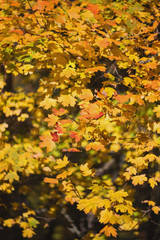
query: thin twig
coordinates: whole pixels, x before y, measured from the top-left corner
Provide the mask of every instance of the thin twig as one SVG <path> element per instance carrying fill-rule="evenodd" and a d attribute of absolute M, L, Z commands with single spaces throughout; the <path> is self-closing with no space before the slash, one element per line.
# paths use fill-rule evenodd
<path fill-rule="evenodd" d="M 33 14 L 34 15 L 37 22 L 40 27 L 42 27 L 42 26 L 39 22 L 35 14 L 29 1 L 30 0 L 27 0 L 28 3 L 31 10 L 32 10 Z"/>
<path fill-rule="evenodd" d="M 69 180 L 70 180 L 73 186 L 73 189 L 77 197 L 80 197 L 78 198 L 82 199 L 81 195 L 75 185 L 73 181 L 69 175 Z"/>

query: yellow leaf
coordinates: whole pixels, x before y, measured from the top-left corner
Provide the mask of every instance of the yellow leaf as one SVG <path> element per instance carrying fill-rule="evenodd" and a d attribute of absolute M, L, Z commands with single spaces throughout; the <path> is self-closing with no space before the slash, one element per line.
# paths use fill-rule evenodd
<path fill-rule="evenodd" d="M 58 99 L 58 101 L 62 103 L 63 106 L 69 106 L 70 104 L 70 106 L 74 107 L 75 103 L 76 103 L 76 99 L 72 96 L 69 94 L 67 95 L 61 95 Z"/>
<path fill-rule="evenodd" d="M 143 175 L 140 175 L 132 177 L 132 182 L 134 186 L 140 184 L 138 185 L 142 185 L 146 180 L 147 182 L 147 176 L 146 178 L 145 174 L 141 174 Z"/>
<path fill-rule="evenodd" d="M 46 122 L 48 122 L 48 126 L 54 126 L 59 119 L 58 117 L 53 114 L 49 114 L 47 119 L 46 117 L 44 120 Z"/>
<path fill-rule="evenodd" d="M 128 77 L 125 77 L 124 80 L 124 85 L 128 86 L 129 84 L 131 87 L 135 87 L 135 84 L 133 79 Z"/>
<path fill-rule="evenodd" d="M 71 174 L 75 171 L 74 168 L 70 168 L 69 171 L 67 168 L 67 171 L 63 171 L 63 173 L 57 175 L 56 178 L 59 179 L 63 179 L 67 178 L 67 176 L 73 175 Z"/>
<path fill-rule="evenodd" d="M 151 187 L 152 188 L 154 188 L 157 184 L 157 180 L 156 182 L 155 178 L 150 178 L 149 181 L 148 181 Z"/>
<path fill-rule="evenodd" d="M 136 168 L 131 166 L 127 168 L 126 171 L 128 171 L 123 174 L 128 181 L 131 177 L 131 176 L 136 174 L 137 172 Z"/>
<path fill-rule="evenodd" d="M 36 233 L 31 229 L 33 228 L 27 228 L 25 229 L 24 229 L 22 233 L 24 238 L 26 237 L 30 238 Z"/>
<path fill-rule="evenodd" d="M 148 203 L 149 206 L 153 206 L 154 207 L 155 206 L 155 202 L 147 200 L 145 200 L 141 203 Z"/>
<path fill-rule="evenodd" d="M 158 214 L 160 210 L 160 207 L 156 206 L 155 206 L 151 208 L 153 209 L 151 210 L 153 210 L 155 214 Z"/>
<path fill-rule="evenodd" d="M 63 187 L 63 191 L 64 190 L 69 192 L 73 190 L 73 186 L 70 182 L 66 181 L 63 181 L 62 183 Z"/>
<path fill-rule="evenodd" d="M 90 89 L 83 89 L 81 95 L 80 93 L 79 98 L 84 100 L 88 100 L 88 101 L 93 99 L 93 95 Z"/>
<path fill-rule="evenodd" d="M 29 224 L 26 222 L 22 221 L 21 223 L 20 221 L 20 227 L 24 229 L 25 229 L 29 227 Z"/>
<path fill-rule="evenodd" d="M 158 106 L 154 108 L 153 112 L 155 112 L 157 117 L 160 117 L 160 105 L 158 105 Z"/>
<path fill-rule="evenodd" d="M 89 176 L 93 175 L 92 172 L 92 170 L 88 168 L 88 163 L 84 164 L 82 164 L 80 165 L 80 169 L 82 172 L 83 176 Z"/>
<path fill-rule="evenodd" d="M 111 218 L 113 218 L 114 214 L 113 216 L 113 211 L 110 211 L 107 209 L 103 210 L 102 210 L 100 214 L 100 219 L 99 220 L 100 222 L 105 224 L 109 222 L 110 222 Z"/>
<path fill-rule="evenodd" d="M 95 214 L 97 210 L 99 204 L 101 200 L 102 199 L 96 196 L 95 197 L 88 199 L 81 199 L 78 204 L 77 208 L 80 210 L 84 210 L 84 211 L 86 214 L 90 212 L 93 212 Z"/>
<path fill-rule="evenodd" d="M 116 90 L 110 87 L 107 87 L 103 90 L 106 92 L 106 96 L 110 98 L 113 96 L 116 91 L 114 91 Z"/>
<path fill-rule="evenodd" d="M 127 213 L 132 214 L 134 209 L 131 205 L 129 205 L 119 204 L 115 206 L 116 212 L 120 211 L 120 212 L 124 213 L 125 212 L 129 212 Z"/>
<path fill-rule="evenodd" d="M 117 237 L 117 233 L 116 229 L 112 226 L 107 226 L 109 225 L 105 226 L 100 232 L 101 233 L 105 232 L 104 233 L 108 238 L 110 236 Z"/>
<path fill-rule="evenodd" d="M 14 181 L 15 180 L 17 180 L 18 182 L 19 178 L 19 177 L 17 173 L 15 172 L 9 172 L 5 177 L 4 179 L 7 180 L 9 180 L 10 183 Z"/>
<path fill-rule="evenodd" d="M 29 114 L 24 113 L 20 115 L 17 119 L 17 120 L 22 122 L 26 120 L 29 116 Z"/>
<path fill-rule="evenodd" d="M 110 151 L 118 152 L 121 148 L 120 144 L 116 143 L 112 143 L 114 144 L 111 144 L 110 149 Z"/>
<path fill-rule="evenodd" d="M 56 163 L 57 163 L 57 165 L 53 167 L 56 169 L 59 169 L 67 166 L 69 162 L 67 156 L 65 156 L 64 156 L 62 161 L 62 159 L 58 159 Z"/>
<path fill-rule="evenodd" d="M 15 221 L 12 219 L 7 219 L 3 221 L 3 226 L 6 226 L 10 228 L 11 227 L 15 224 Z"/>
<path fill-rule="evenodd" d="M 123 199 L 128 196 L 128 193 L 124 191 L 124 189 L 120 190 L 115 192 L 112 190 L 109 191 L 108 196 L 108 198 L 109 196 L 112 202 L 117 201 L 120 203 L 121 203 L 125 200 Z"/>
<path fill-rule="evenodd" d="M 126 170 L 131 174 L 135 175 L 137 172 L 136 168 L 131 166 L 132 167 L 128 167 Z"/>
<path fill-rule="evenodd" d="M 136 229 L 138 228 L 138 222 L 137 221 L 133 221 L 130 217 L 131 216 L 125 215 L 125 217 L 123 217 L 125 221 L 125 223 L 121 225 L 120 226 L 120 227 L 122 230 L 129 231 L 133 229 L 133 228 Z"/>
<path fill-rule="evenodd" d="M 77 74 L 75 69 L 69 66 L 68 66 L 61 72 L 60 76 L 63 77 L 67 77 L 68 78 L 72 76 L 76 76 Z"/>
<path fill-rule="evenodd" d="M 57 100 L 53 99 L 48 96 L 46 96 L 44 100 L 40 102 L 40 107 L 44 107 L 44 109 L 48 109 L 47 110 L 52 107 L 55 107 L 56 105 Z"/>

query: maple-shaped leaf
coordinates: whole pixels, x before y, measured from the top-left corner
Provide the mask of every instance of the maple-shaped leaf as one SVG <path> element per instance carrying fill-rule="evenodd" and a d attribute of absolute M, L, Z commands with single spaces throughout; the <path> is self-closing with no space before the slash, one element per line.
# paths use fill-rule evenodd
<path fill-rule="evenodd" d="M 57 100 L 53 99 L 48 96 L 46 96 L 44 100 L 41 102 L 40 103 L 40 107 L 44 107 L 43 108 L 48 110 L 49 108 L 57 106 L 56 105 Z"/>
<path fill-rule="evenodd" d="M 132 214 L 134 209 L 133 207 L 129 205 L 119 204 L 115 206 L 115 208 L 116 212 L 121 211 L 119 212 L 123 213 L 128 211 L 129 214 Z"/>
<path fill-rule="evenodd" d="M 92 13 L 96 15 L 100 12 L 100 8 L 98 4 L 94 4 L 90 3 L 90 5 L 89 3 L 87 9 L 91 11 Z"/>
<path fill-rule="evenodd" d="M 62 108 L 58 109 L 52 109 L 53 114 L 59 116 L 61 116 L 67 113 L 68 111 L 66 109 Z"/>
<path fill-rule="evenodd" d="M 52 133 L 51 131 L 52 141 L 54 142 L 58 142 L 59 141 L 59 137 L 57 133 L 58 132 Z"/>
<path fill-rule="evenodd" d="M 153 187 L 157 186 L 157 182 L 155 178 L 149 178 L 149 181 L 148 181 L 150 185 L 151 188 L 155 188 Z"/>
<path fill-rule="evenodd" d="M 104 233 L 106 236 L 107 237 L 114 236 L 112 237 L 117 237 L 117 233 L 116 229 L 112 226 L 110 226 L 106 225 L 100 232 L 100 233 Z"/>
<path fill-rule="evenodd" d="M 81 135 L 80 137 L 79 133 L 72 131 L 71 130 L 69 136 L 72 138 L 74 138 L 76 143 L 80 141 L 81 139 Z"/>
<path fill-rule="evenodd" d="M 133 176 L 131 175 L 136 175 L 137 171 L 137 169 L 135 167 L 131 166 L 127 168 L 125 173 L 122 174 L 125 176 L 126 180 L 128 180 Z"/>
<path fill-rule="evenodd" d="M 75 67 L 75 62 L 73 62 L 69 61 L 69 62 L 63 70 L 60 75 L 61 77 L 65 77 L 69 78 L 70 77 L 78 75 L 77 74 Z"/>
<path fill-rule="evenodd" d="M 32 238 L 35 233 L 32 228 L 27 228 L 23 230 L 22 233 L 23 237 L 26 238 Z"/>
<path fill-rule="evenodd" d="M 132 182 L 134 186 L 140 184 L 138 185 L 142 185 L 146 180 L 147 182 L 147 178 L 145 174 L 140 174 L 142 175 L 134 176 L 132 178 Z"/>
<path fill-rule="evenodd" d="M 153 210 L 155 214 L 158 214 L 160 210 L 160 207 L 156 206 L 155 206 L 151 208 L 153 209 L 151 210 Z"/>
<path fill-rule="evenodd" d="M 86 177 L 87 176 L 92 176 L 93 174 L 91 169 L 89 169 L 88 164 L 88 163 L 84 164 L 81 164 L 80 167 L 81 172 L 82 170 L 82 175 Z"/>
<path fill-rule="evenodd" d="M 58 117 L 52 114 L 49 114 L 47 119 L 46 117 L 44 120 L 44 121 L 48 123 L 48 126 L 54 126 L 57 122 L 59 119 Z"/>
<path fill-rule="evenodd" d="M 114 220 L 113 216 L 114 218 L 113 211 L 106 209 L 104 210 L 102 210 L 100 214 L 100 219 L 99 220 L 100 222 L 105 224 L 109 223 L 112 218 L 113 222 Z"/>
<path fill-rule="evenodd" d="M 106 94 L 107 97 L 111 98 L 116 92 L 116 90 L 110 87 L 106 87 L 104 90 Z M 104 95 L 104 92 L 103 93 Z"/>
<path fill-rule="evenodd" d="M 99 114 L 93 114 L 91 118 L 94 119 L 98 119 L 104 115 L 104 113 L 102 112 L 97 113 Z"/>
<path fill-rule="evenodd" d="M 148 69 L 146 70 L 155 69 L 156 69 L 159 64 L 156 62 L 149 62 L 144 65 L 144 67 Z"/>
<path fill-rule="evenodd" d="M 59 0 L 54 0 L 47 2 L 49 1 L 43 0 L 38 0 L 36 4 L 33 6 L 33 10 L 35 11 L 38 10 L 42 12 L 43 12 L 45 8 L 46 11 L 50 11 L 54 9 L 54 6 L 58 4 Z"/>
<path fill-rule="evenodd" d="M 64 69 L 61 74 L 60 76 L 63 77 L 67 77 L 68 78 L 72 76 L 76 76 L 77 74 L 75 69 L 70 67 L 69 67 L 65 69 Z"/>
<path fill-rule="evenodd" d="M 62 134 L 67 131 L 61 126 L 57 124 L 56 128 L 55 126 L 55 130 L 58 134 Z"/>
<path fill-rule="evenodd" d="M 110 190 L 108 194 L 108 197 L 110 197 L 111 202 L 115 202 L 116 201 L 120 203 L 123 203 L 124 202 L 124 198 L 128 196 L 128 193 L 124 191 L 124 189 L 117 191 Z"/>
<path fill-rule="evenodd" d="M 71 190 L 72 191 L 67 190 L 69 191 L 66 191 L 65 201 L 72 203 L 70 204 L 75 204 L 73 203 L 78 202 L 79 198 L 78 196 L 77 198 L 77 194 L 76 196 L 75 191 Z"/>
<path fill-rule="evenodd" d="M 34 218 L 33 217 L 29 217 L 27 220 L 29 224 L 29 227 L 33 228 L 31 227 L 36 228 L 39 223 L 39 221 L 38 221 Z"/>
<path fill-rule="evenodd" d="M 155 202 L 147 200 L 143 200 L 145 201 L 142 201 L 142 203 L 148 203 L 149 206 L 155 206 Z"/>
<path fill-rule="evenodd" d="M 93 142 L 89 143 L 86 147 L 86 151 L 88 151 L 92 149 L 94 149 L 96 151 L 103 150 L 101 151 L 105 150 L 105 148 L 103 144 L 99 142 Z"/>
<path fill-rule="evenodd" d="M 58 122 L 63 125 L 70 123 L 72 123 L 72 120 L 70 119 L 63 119 Z"/>
<path fill-rule="evenodd" d="M 14 181 L 15 180 L 19 181 L 17 180 L 19 180 L 19 177 L 17 173 L 12 171 L 12 172 L 7 173 L 7 174 L 4 179 L 7 180 L 9 180 L 10 183 Z"/>
<path fill-rule="evenodd" d="M 98 119 L 104 115 L 104 113 L 103 112 L 97 113 L 99 114 L 95 113 L 96 114 L 92 113 L 94 114 L 89 114 L 91 113 L 85 110 L 81 110 L 80 114 L 83 115 L 78 117 L 80 120 L 83 119 Z"/>
<path fill-rule="evenodd" d="M 80 17 L 80 13 L 79 15 L 81 8 L 77 6 L 74 6 L 70 8 L 67 12 L 70 18 L 73 19 L 79 19 Z"/>
<path fill-rule="evenodd" d="M 64 181 L 62 182 L 63 188 L 63 189 L 69 192 L 73 190 L 73 187 L 71 183 L 72 182 Z"/>
<path fill-rule="evenodd" d="M 54 166 L 55 169 L 59 169 L 63 168 L 67 166 L 69 162 L 67 156 L 64 156 L 63 159 L 58 159 L 56 163 L 58 165 Z"/>
<path fill-rule="evenodd" d="M 93 94 L 90 89 L 83 89 L 81 94 L 79 94 L 79 97 L 80 99 L 89 101 L 93 99 Z"/>
<path fill-rule="evenodd" d="M 153 112 L 155 112 L 157 117 L 159 117 L 160 119 L 160 105 L 159 105 L 153 109 Z"/>
<path fill-rule="evenodd" d="M 45 178 L 44 179 L 45 184 L 46 183 L 57 184 L 58 182 L 58 180 L 53 178 L 49 178 L 47 177 Z"/>
<path fill-rule="evenodd" d="M 67 95 L 61 95 L 58 99 L 59 102 L 62 103 L 63 106 L 66 107 L 64 106 L 69 106 L 69 105 L 73 107 L 75 106 L 76 100 L 74 97 L 69 94 Z"/>
<path fill-rule="evenodd" d="M 118 95 L 114 98 L 120 103 L 125 103 L 126 102 L 131 98 L 132 94 L 130 93 L 126 95 Z"/>
<path fill-rule="evenodd" d="M 41 138 L 40 139 L 42 142 L 38 145 L 42 148 L 46 147 L 47 149 L 47 153 L 51 151 L 53 151 L 51 150 L 55 147 L 55 143 L 52 141 L 51 136 L 47 135 L 43 135 L 39 137 Z"/>
<path fill-rule="evenodd" d="M 74 168 L 72 168 L 68 170 L 67 168 L 67 171 L 63 171 L 63 173 L 57 175 L 56 178 L 59 179 L 63 179 L 68 178 L 66 177 L 72 175 L 73 171 L 74 173 Z"/>
<path fill-rule="evenodd" d="M 7 219 L 3 221 L 3 226 L 6 226 L 10 228 L 11 227 L 16 223 L 14 220 L 15 219 Z"/>
<path fill-rule="evenodd" d="M 95 214 L 97 210 L 98 206 L 99 203 L 101 199 L 99 197 L 95 196 L 95 197 L 88 199 L 81 199 L 78 204 L 77 207 L 79 210 L 83 210 L 86 214 L 90 212 L 93 212 Z"/>

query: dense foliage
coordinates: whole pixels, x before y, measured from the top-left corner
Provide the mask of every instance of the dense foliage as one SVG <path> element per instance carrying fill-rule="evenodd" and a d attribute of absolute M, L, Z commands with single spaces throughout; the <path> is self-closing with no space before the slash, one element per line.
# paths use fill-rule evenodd
<path fill-rule="evenodd" d="M 3 236 L 9 239 L 20 238 L 21 234 L 25 238 L 46 239 L 88 239 L 101 240 L 119 236 L 120 239 L 158 239 L 160 232 L 160 220 L 158 216 L 160 209 L 159 201 L 160 193 L 159 189 L 160 177 L 159 165 L 160 161 L 159 151 L 160 143 L 160 81 L 159 77 L 160 35 L 160 4 L 158 0 L 89 0 L 85 1 L 53 0 L 0 0 L 0 62 L 1 66 L 0 85 L 0 192 L 1 231 Z M 19 235 L 14 236 L 16 230 Z"/>

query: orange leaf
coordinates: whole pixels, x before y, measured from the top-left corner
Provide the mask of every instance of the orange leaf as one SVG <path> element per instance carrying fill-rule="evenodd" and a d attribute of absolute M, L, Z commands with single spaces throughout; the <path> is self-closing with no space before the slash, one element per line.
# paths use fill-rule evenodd
<path fill-rule="evenodd" d="M 105 69 L 107 69 L 103 66 L 99 66 L 95 67 L 89 68 L 85 70 L 85 73 L 90 72 L 88 73 L 92 73 L 100 71 L 105 72 Z"/>
<path fill-rule="evenodd" d="M 118 95 L 114 98 L 120 103 L 124 103 L 128 101 L 132 95 L 131 92 L 130 94 L 124 95 Z"/>
<path fill-rule="evenodd" d="M 151 208 L 153 209 L 151 210 L 153 210 L 155 214 L 158 214 L 160 210 L 160 207 L 156 206 L 155 206 Z"/>
<path fill-rule="evenodd" d="M 93 142 L 89 143 L 86 147 L 86 151 L 88 151 L 92 149 L 96 150 L 94 151 L 105 150 L 104 145 L 102 143 L 98 142 Z"/>
<path fill-rule="evenodd" d="M 98 4 L 94 4 L 90 3 L 90 5 L 89 3 L 87 9 L 91 11 L 93 14 L 97 15 L 99 13 L 100 9 Z"/>
<path fill-rule="evenodd" d="M 55 148 L 55 143 L 52 141 L 51 136 L 48 135 L 44 136 L 46 135 L 42 135 L 41 137 L 40 135 L 40 140 L 44 142 L 42 142 L 38 145 L 42 148 L 46 147 L 47 148 L 47 152 L 53 151 L 52 150 L 54 146 Z"/>
<path fill-rule="evenodd" d="M 68 111 L 65 109 L 62 108 L 58 109 L 52 109 L 53 114 L 56 115 L 61 116 L 67 113 Z"/>
<path fill-rule="evenodd" d="M 80 137 L 79 133 L 71 131 L 70 133 L 70 137 L 75 139 L 76 142 L 79 142 L 81 139 L 81 135 Z"/>
<path fill-rule="evenodd" d="M 106 225 L 100 232 L 101 233 L 105 232 L 104 233 L 108 238 L 110 236 L 117 237 L 117 233 L 116 229 L 112 226 L 110 226 Z"/>
<path fill-rule="evenodd" d="M 46 177 L 45 179 L 44 177 L 44 182 L 46 183 L 57 184 L 58 182 L 58 180 L 56 179 Z"/>
<path fill-rule="evenodd" d="M 48 126 L 54 126 L 58 120 L 59 118 L 56 116 L 52 114 L 49 114 L 47 119 L 46 117 L 44 120 L 46 122 L 48 122 Z"/>
<path fill-rule="evenodd" d="M 69 148 L 71 149 L 64 149 L 63 152 L 82 152 L 78 149 L 74 148 Z"/>

